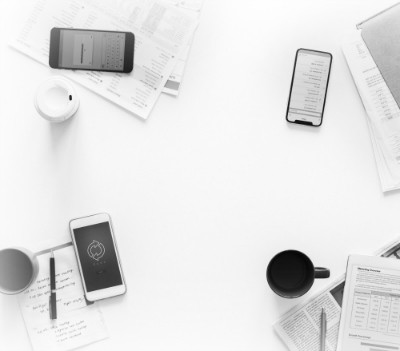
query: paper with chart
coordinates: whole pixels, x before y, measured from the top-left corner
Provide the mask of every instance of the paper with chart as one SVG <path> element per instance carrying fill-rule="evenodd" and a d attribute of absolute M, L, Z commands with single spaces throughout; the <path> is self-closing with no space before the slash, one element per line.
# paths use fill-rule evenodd
<path fill-rule="evenodd" d="M 400 267 L 398 262 L 379 257 L 369 256 L 351 255 L 348 261 L 343 301 L 343 307 L 339 331 L 339 337 L 337 351 L 394 350 L 400 350 Z"/>
<path fill-rule="evenodd" d="M 339 329 L 340 317 L 342 309 L 345 276 L 343 274 L 319 293 L 306 300 L 305 302 L 294 307 L 281 317 L 274 325 L 274 329 L 281 338 L 290 351 L 319 351 L 320 341 L 320 323 L 321 309 L 324 308 L 327 314 L 327 328 L 326 351 L 336 351 Z M 400 238 L 398 238 L 379 250 L 375 255 L 387 258 L 400 259 Z"/>
<path fill-rule="evenodd" d="M 127 1 L 119 0 L 120 6 L 126 11 L 116 11 L 114 6 L 119 2 L 85 0 L 37 0 L 27 19 L 22 23 L 20 32 L 11 43 L 13 47 L 42 63 L 48 66 L 49 34 L 52 27 L 65 27 L 127 31 L 132 31 L 135 35 L 134 71 L 130 74 L 88 71 L 75 71 L 65 70 L 56 72 L 61 73 L 138 116 L 146 119 L 155 104 L 179 58 L 193 34 L 198 22 L 195 16 L 190 15 L 161 1 L 155 0 L 135 0 Z"/>
<path fill-rule="evenodd" d="M 383 192 L 400 188 L 400 110 L 367 48 L 358 31 L 347 39 L 343 46 L 343 51 L 355 83 L 367 114 L 367 120 L 382 188 Z"/>
<path fill-rule="evenodd" d="M 50 274 L 49 269 L 50 250 L 46 250 L 37 256 L 40 266 L 38 277 L 29 289 L 19 296 L 19 303 L 32 346 L 34 351 L 66 351 L 107 338 L 108 334 L 100 309 L 95 305 L 87 306 L 72 243 L 68 243 L 54 248 L 54 253 L 56 265 L 57 320 L 51 321 L 49 317 Z"/>

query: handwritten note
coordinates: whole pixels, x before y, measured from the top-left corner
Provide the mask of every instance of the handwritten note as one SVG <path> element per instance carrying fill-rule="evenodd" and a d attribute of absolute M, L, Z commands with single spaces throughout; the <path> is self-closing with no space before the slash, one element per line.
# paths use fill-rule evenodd
<path fill-rule="evenodd" d="M 36 319 L 35 314 L 30 314 L 24 315 L 25 322 L 27 327 L 33 349 L 39 351 L 65 351 L 77 348 L 103 339 L 107 337 L 107 331 L 105 327 L 101 313 L 97 306 L 94 305 L 72 311 L 55 321 L 50 321 L 49 316 L 45 319 Z"/>
<path fill-rule="evenodd" d="M 38 256 L 39 266 L 39 274 L 34 284 L 19 297 L 19 303 L 33 349 L 43 351 L 66 351 L 101 340 L 109 336 L 105 326 L 100 309 L 95 305 L 87 306 L 76 260 L 72 245 L 54 251 L 56 267 L 57 309 L 58 319 L 52 322 L 49 317 L 49 300 L 50 290 L 49 265 L 50 251 Z"/>

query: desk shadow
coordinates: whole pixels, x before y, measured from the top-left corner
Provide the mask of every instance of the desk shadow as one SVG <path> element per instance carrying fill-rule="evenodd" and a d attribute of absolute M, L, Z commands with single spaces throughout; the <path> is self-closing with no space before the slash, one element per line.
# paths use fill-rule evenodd
<path fill-rule="evenodd" d="M 126 298 L 126 294 L 122 295 L 121 295 L 114 297 L 108 298 L 98 301 L 99 303 L 100 301 L 101 306 L 109 306 L 107 305 L 115 306 L 120 304 L 123 303 L 125 298 Z"/>
<path fill-rule="evenodd" d="M 292 123 L 287 122 L 288 128 L 292 130 L 304 131 L 306 133 L 312 133 L 314 134 L 319 132 L 321 127 L 315 127 L 311 126 Z"/>
<path fill-rule="evenodd" d="M 58 123 L 54 123 L 50 122 L 49 125 L 50 132 L 51 138 L 51 143 L 55 150 L 56 148 L 57 150 L 58 144 L 59 146 L 66 137 L 67 139 L 70 134 L 68 131 L 72 128 L 72 125 L 76 122 L 74 121 L 77 116 L 72 116 L 74 117 L 70 118 L 66 121 Z"/>
<path fill-rule="evenodd" d="M 386 192 L 383 193 L 384 197 L 389 197 L 400 194 L 400 189 L 396 189 Z"/>
<path fill-rule="evenodd" d="M 107 100 L 110 103 L 117 107 L 122 113 L 117 114 L 120 116 L 124 115 L 128 118 L 132 118 L 133 116 L 133 120 L 137 120 L 140 121 L 141 124 L 145 125 L 148 119 L 150 118 L 151 113 L 150 111 L 149 115 L 147 119 L 145 119 L 129 111 L 117 103 L 113 101 Z M 162 94 L 165 95 L 170 95 L 168 94 Z"/>
<path fill-rule="evenodd" d="M 280 311 L 287 311 L 291 308 L 298 304 L 302 301 L 304 296 L 302 296 L 298 298 L 285 298 L 280 296 L 275 293 L 267 286 L 266 289 L 266 295 L 274 301 L 274 304 L 276 308 Z"/>

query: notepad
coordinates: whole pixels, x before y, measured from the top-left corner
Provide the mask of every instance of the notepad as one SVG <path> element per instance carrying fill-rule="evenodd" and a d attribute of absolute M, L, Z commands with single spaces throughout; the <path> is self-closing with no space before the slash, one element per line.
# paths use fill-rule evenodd
<path fill-rule="evenodd" d="M 86 301 L 72 243 L 67 243 L 38 252 L 39 272 L 35 282 L 23 293 L 18 298 L 19 304 L 30 339 L 34 351 L 65 351 L 70 350 L 99 341 L 108 337 L 108 332 L 105 325 L 100 308 L 96 304 L 89 305 Z M 50 275 L 49 262 L 51 248 L 55 257 L 56 267 L 57 312 L 58 316 L 57 320 L 51 320 L 49 314 Z"/>

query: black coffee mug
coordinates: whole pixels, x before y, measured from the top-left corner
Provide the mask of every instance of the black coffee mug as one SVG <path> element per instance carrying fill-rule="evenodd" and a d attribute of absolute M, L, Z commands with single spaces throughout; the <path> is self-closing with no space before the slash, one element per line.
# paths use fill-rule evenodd
<path fill-rule="evenodd" d="M 289 298 L 295 298 L 303 295 L 311 289 L 315 278 L 329 278 L 330 274 L 329 268 L 315 267 L 309 257 L 300 251 L 292 250 L 287 250 L 281 252 L 274 256 L 268 265 L 266 274 L 268 283 L 271 289 L 277 294 L 282 297 Z"/>

